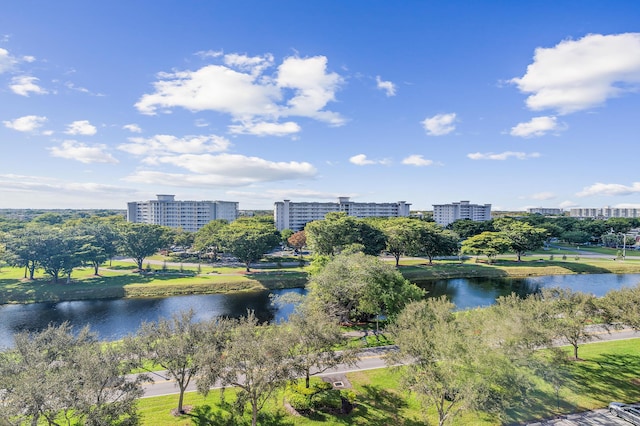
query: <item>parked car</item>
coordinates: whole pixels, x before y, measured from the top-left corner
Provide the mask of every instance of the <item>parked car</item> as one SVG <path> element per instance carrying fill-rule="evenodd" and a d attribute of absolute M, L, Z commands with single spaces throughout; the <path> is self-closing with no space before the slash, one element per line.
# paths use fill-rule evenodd
<path fill-rule="evenodd" d="M 609 405 L 609 410 L 612 415 L 619 417 L 636 426 L 640 426 L 640 405 L 636 404 L 628 404 L 617 402 L 611 402 Z"/>

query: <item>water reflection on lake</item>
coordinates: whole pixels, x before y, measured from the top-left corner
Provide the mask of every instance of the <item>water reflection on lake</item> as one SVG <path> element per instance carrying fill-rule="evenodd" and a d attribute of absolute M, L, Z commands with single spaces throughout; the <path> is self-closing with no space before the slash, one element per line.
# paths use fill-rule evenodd
<path fill-rule="evenodd" d="M 286 319 L 293 309 L 292 305 L 274 306 L 271 302 L 270 295 L 278 295 L 292 292 L 304 294 L 303 288 L 230 294 L 179 296 L 160 298 L 147 298 L 77 301 L 53 303 L 40 303 L 21 305 L 0 305 L 0 348 L 13 346 L 13 334 L 22 331 L 39 331 L 51 324 L 58 324 L 67 321 L 76 329 L 88 325 L 104 340 L 115 340 L 135 332 L 143 321 L 155 321 L 163 317 L 169 317 L 176 312 L 193 309 L 196 320 L 204 320 L 219 316 L 238 317 L 246 315 L 248 309 L 254 311 L 259 320 L 275 322 Z M 428 291 L 428 298 L 444 295 L 461 309 L 490 305 L 499 297 L 513 293 L 523 296 L 539 291 L 543 287 L 562 287 L 603 296 L 609 290 L 640 283 L 640 274 L 617 275 L 613 274 L 591 274 L 536 277 L 521 279 L 495 279 L 465 278 L 424 282 L 420 285 Z"/>

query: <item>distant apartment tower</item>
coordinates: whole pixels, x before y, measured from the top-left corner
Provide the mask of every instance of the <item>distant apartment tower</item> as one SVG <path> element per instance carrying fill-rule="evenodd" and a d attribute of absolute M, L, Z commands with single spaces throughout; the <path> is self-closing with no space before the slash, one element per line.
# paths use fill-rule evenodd
<path fill-rule="evenodd" d="M 461 201 L 448 204 L 433 204 L 433 217 L 435 222 L 443 226 L 445 226 L 459 219 L 470 219 L 474 221 L 486 221 L 491 219 L 491 204 L 477 205 L 479 204 L 472 204 L 468 201 Z"/>
<path fill-rule="evenodd" d="M 371 217 L 409 217 L 411 204 L 404 201 L 389 203 L 357 202 L 350 201 L 350 197 L 339 197 L 338 202 L 292 202 L 289 200 L 275 202 L 274 209 L 274 221 L 278 230 L 290 229 L 294 231 L 302 230 L 307 223 L 316 220 L 320 220 L 324 219 L 326 214 L 332 212 L 344 212 L 349 216 L 360 218 Z"/>
<path fill-rule="evenodd" d="M 560 208 L 551 208 L 538 207 L 534 208 L 528 208 L 528 213 L 532 214 L 549 215 L 562 215 L 564 214 L 564 210 Z"/>
<path fill-rule="evenodd" d="M 195 232 L 211 221 L 218 219 L 224 219 L 230 222 L 238 218 L 238 202 L 220 201 L 176 201 L 174 195 L 164 195 L 157 195 L 157 200 L 131 202 L 127 203 L 127 222 L 154 224 L 176 228 L 181 228 L 187 231 Z"/>
<path fill-rule="evenodd" d="M 640 208 L 613 208 L 608 206 L 601 208 L 574 208 L 570 209 L 570 217 L 585 218 L 606 219 L 615 217 L 622 218 L 640 218 Z"/>

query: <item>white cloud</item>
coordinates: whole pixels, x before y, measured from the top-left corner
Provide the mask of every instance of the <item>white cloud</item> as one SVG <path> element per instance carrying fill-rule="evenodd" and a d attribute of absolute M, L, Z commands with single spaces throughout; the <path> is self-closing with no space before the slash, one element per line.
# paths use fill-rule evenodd
<path fill-rule="evenodd" d="M 389 81 L 383 81 L 380 76 L 376 76 L 376 78 L 377 88 L 384 91 L 385 92 L 387 97 L 395 96 L 396 94 L 396 86 L 393 82 Z"/>
<path fill-rule="evenodd" d="M 570 200 L 568 200 L 561 202 L 559 205 L 559 207 L 565 209 L 575 207 L 579 206 L 578 205 L 578 204 Z"/>
<path fill-rule="evenodd" d="M 580 192 L 576 194 L 578 197 L 593 196 L 622 196 L 636 194 L 640 193 L 640 182 L 633 182 L 630 186 L 619 184 L 614 184 L 596 183 L 588 187 L 586 187 Z"/>
<path fill-rule="evenodd" d="M 88 120 L 79 120 L 73 122 L 67 126 L 66 134 L 73 135 L 80 135 L 89 136 L 96 135 L 97 131 L 96 127 L 91 124 Z"/>
<path fill-rule="evenodd" d="M 202 119 L 196 119 L 194 123 L 195 126 L 198 127 L 208 127 L 209 125 L 209 124 L 206 120 Z"/>
<path fill-rule="evenodd" d="M 327 103 L 335 100 L 335 93 L 343 82 L 343 78 L 336 73 L 327 73 L 327 59 L 324 55 L 306 58 L 290 57 L 286 58 L 278 68 L 277 83 L 279 88 L 292 89 L 296 95 L 287 101 L 287 106 L 281 113 L 285 116 L 298 116 L 309 117 L 338 126 L 344 124 L 345 120 L 337 113 L 323 110 Z"/>
<path fill-rule="evenodd" d="M 533 63 L 528 66 L 524 77 L 510 79 L 524 93 L 530 94 L 526 101 L 527 106 L 533 110 L 553 109 L 562 114 L 566 114 L 600 105 L 610 98 L 618 96 L 626 92 L 632 92 L 638 89 L 640 81 L 640 33 L 626 33 L 612 35 L 590 34 L 578 40 L 565 40 L 550 48 L 536 48 Z"/>
<path fill-rule="evenodd" d="M 613 206 L 616 208 L 636 208 L 636 209 L 640 208 L 640 203 L 620 203 Z"/>
<path fill-rule="evenodd" d="M 110 154 L 106 151 L 106 145 L 100 144 L 89 146 L 83 143 L 71 140 L 63 141 L 62 146 L 49 148 L 52 156 L 62 158 L 75 160 L 86 164 L 95 163 L 118 163 L 118 161 Z"/>
<path fill-rule="evenodd" d="M 302 130 L 297 123 L 289 121 L 291 122 L 279 123 L 262 122 L 254 123 L 243 123 L 239 125 L 230 125 L 229 128 L 231 134 L 248 134 L 260 136 L 286 136 L 298 133 Z"/>
<path fill-rule="evenodd" d="M 288 199 L 293 200 L 316 199 L 320 200 L 335 199 L 342 196 L 348 196 L 348 194 L 340 193 L 331 193 L 307 189 L 282 189 L 278 190 L 269 190 L 257 192 L 247 191 L 226 191 L 229 196 L 255 199 L 278 200 Z"/>
<path fill-rule="evenodd" d="M 557 118 L 552 116 L 541 116 L 532 118 L 529 122 L 520 123 L 511 129 L 510 135 L 525 138 L 542 136 L 551 131 L 560 131 L 566 129 L 566 125 L 561 125 L 557 122 Z"/>
<path fill-rule="evenodd" d="M 223 52 L 221 51 L 216 51 L 210 50 L 206 51 L 199 51 L 194 54 L 204 59 L 205 58 L 217 58 L 222 56 Z"/>
<path fill-rule="evenodd" d="M 529 197 L 532 199 L 544 201 L 556 198 L 555 194 L 551 192 L 542 192 L 534 194 L 533 194 Z"/>
<path fill-rule="evenodd" d="M 133 124 L 127 124 L 123 126 L 123 129 L 127 130 L 133 133 L 142 133 L 142 130 L 139 125 L 135 124 L 131 123 Z"/>
<path fill-rule="evenodd" d="M 19 95 L 28 97 L 30 93 L 37 94 L 46 94 L 50 92 L 40 87 L 37 83 L 39 80 L 38 78 L 29 76 L 16 76 L 18 77 L 13 77 L 9 86 L 14 93 Z"/>
<path fill-rule="evenodd" d="M 263 73 L 264 70 L 272 66 L 274 62 L 274 58 L 272 54 L 267 54 L 264 56 L 260 56 L 250 57 L 246 55 L 238 54 L 228 54 L 224 56 L 224 62 L 226 66 L 248 72 L 252 75 L 258 76 Z"/>
<path fill-rule="evenodd" d="M 17 131 L 24 132 L 33 132 L 42 126 L 47 120 L 47 118 L 43 116 L 30 115 L 26 116 L 20 117 L 11 121 L 3 121 L 4 126 Z"/>
<path fill-rule="evenodd" d="M 411 155 L 402 160 L 402 164 L 408 165 L 419 166 L 430 166 L 434 164 L 433 160 L 424 159 L 422 155 Z"/>
<path fill-rule="evenodd" d="M 360 166 L 370 165 L 377 164 L 386 165 L 390 164 L 390 160 L 386 159 L 378 160 L 369 160 L 365 154 L 359 154 L 349 158 L 349 161 L 353 164 Z"/>
<path fill-rule="evenodd" d="M 508 151 L 501 153 L 479 153 L 481 152 L 467 154 L 467 157 L 473 160 L 506 160 L 510 158 L 515 158 L 519 160 L 524 160 L 530 158 L 536 158 L 540 157 L 540 154 L 535 152 L 531 153 L 517 152 Z"/>
<path fill-rule="evenodd" d="M 135 155 L 148 157 L 147 162 L 155 162 L 156 157 L 164 156 L 174 154 L 194 154 L 218 152 L 226 151 L 230 147 L 230 143 L 226 138 L 214 135 L 209 135 L 187 136 L 181 138 L 171 135 L 155 135 L 149 138 L 137 137 L 128 138 L 129 143 L 122 144 L 117 147 L 118 149 Z"/>
<path fill-rule="evenodd" d="M 224 65 L 208 65 L 194 71 L 190 70 L 159 74 L 152 93 L 143 95 L 135 105 L 141 113 L 153 115 L 159 111 L 170 112 L 172 108 L 180 107 L 193 111 L 211 110 L 229 114 L 234 121 L 248 122 L 255 121 L 267 121 L 290 116 L 308 117 L 334 125 L 344 124 L 345 120 L 337 113 L 325 110 L 326 105 L 335 99 L 335 94 L 343 80 L 338 74 L 326 72 L 327 58 L 322 56 L 304 58 L 292 57 L 287 58 L 279 65 L 275 76 L 265 74 L 265 70 L 273 66 L 273 58 L 269 54 L 259 57 L 249 57 L 244 55 L 230 54 L 224 56 Z"/>
<path fill-rule="evenodd" d="M 0 48 L 0 73 L 3 73 L 13 68 L 19 61 L 9 53 L 6 49 Z"/>
<path fill-rule="evenodd" d="M 34 192 L 49 195 L 52 193 L 60 193 L 67 194 L 71 193 L 90 194 L 97 195 L 95 194 L 129 193 L 133 191 L 129 188 L 126 188 L 90 182 L 86 183 L 70 182 L 61 181 L 50 177 L 32 176 L 9 174 L 0 174 L 0 190 L 14 192 Z"/>
<path fill-rule="evenodd" d="M 450 113 L 446 114 L 438 114 L 432 117 L 428 117 L 421 123 L 427 132 L 428 135 L 435 136 L 439 136 L 449 134 L 455 130 L 456 113 Z"/>
<path fill-rule="evenodd" d="M 256 157 L 249 157 L 241 155 L 223 154 L 216 155 L 206 154 L 201 155 L 183 154 L 185 155 L 158 158 L 158 163 L 173 165 L 191 172 L 191 174 L 179 173 L 170 173 L 148 170 L 139 171 L 126 178 L 126 180 L 139 183 L 158 184 L 173 186 L 197 186 L 201 187 L 218 186 L 222 187 L 233 186 L 244 186 L 262 182 L 269 182 L 299 179 L 309 179 L 315 177 L 317 171 L 311 164 L 304 162 L 274 162 Z"/>

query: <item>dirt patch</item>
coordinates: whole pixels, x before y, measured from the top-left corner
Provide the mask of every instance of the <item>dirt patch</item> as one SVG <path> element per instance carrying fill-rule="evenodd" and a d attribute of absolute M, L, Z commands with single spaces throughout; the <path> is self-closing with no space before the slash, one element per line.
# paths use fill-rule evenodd
<path fill-rule="evenodd" d="M 183 409 L 182 413 L 179 412 L 177 408 L 172 409 L 171 412 L 172 416 L 177 417 L 178 417 L 182 415 L 188 414 L 192 411 L 194 407 L 190 405 L 183 405 Z"/>
<path fill-rule="evenodd" d="M 636 386 L 639 386 L 640 388 L 640 377 L 638 378 L 631 379 L 631 383 Z"/>

